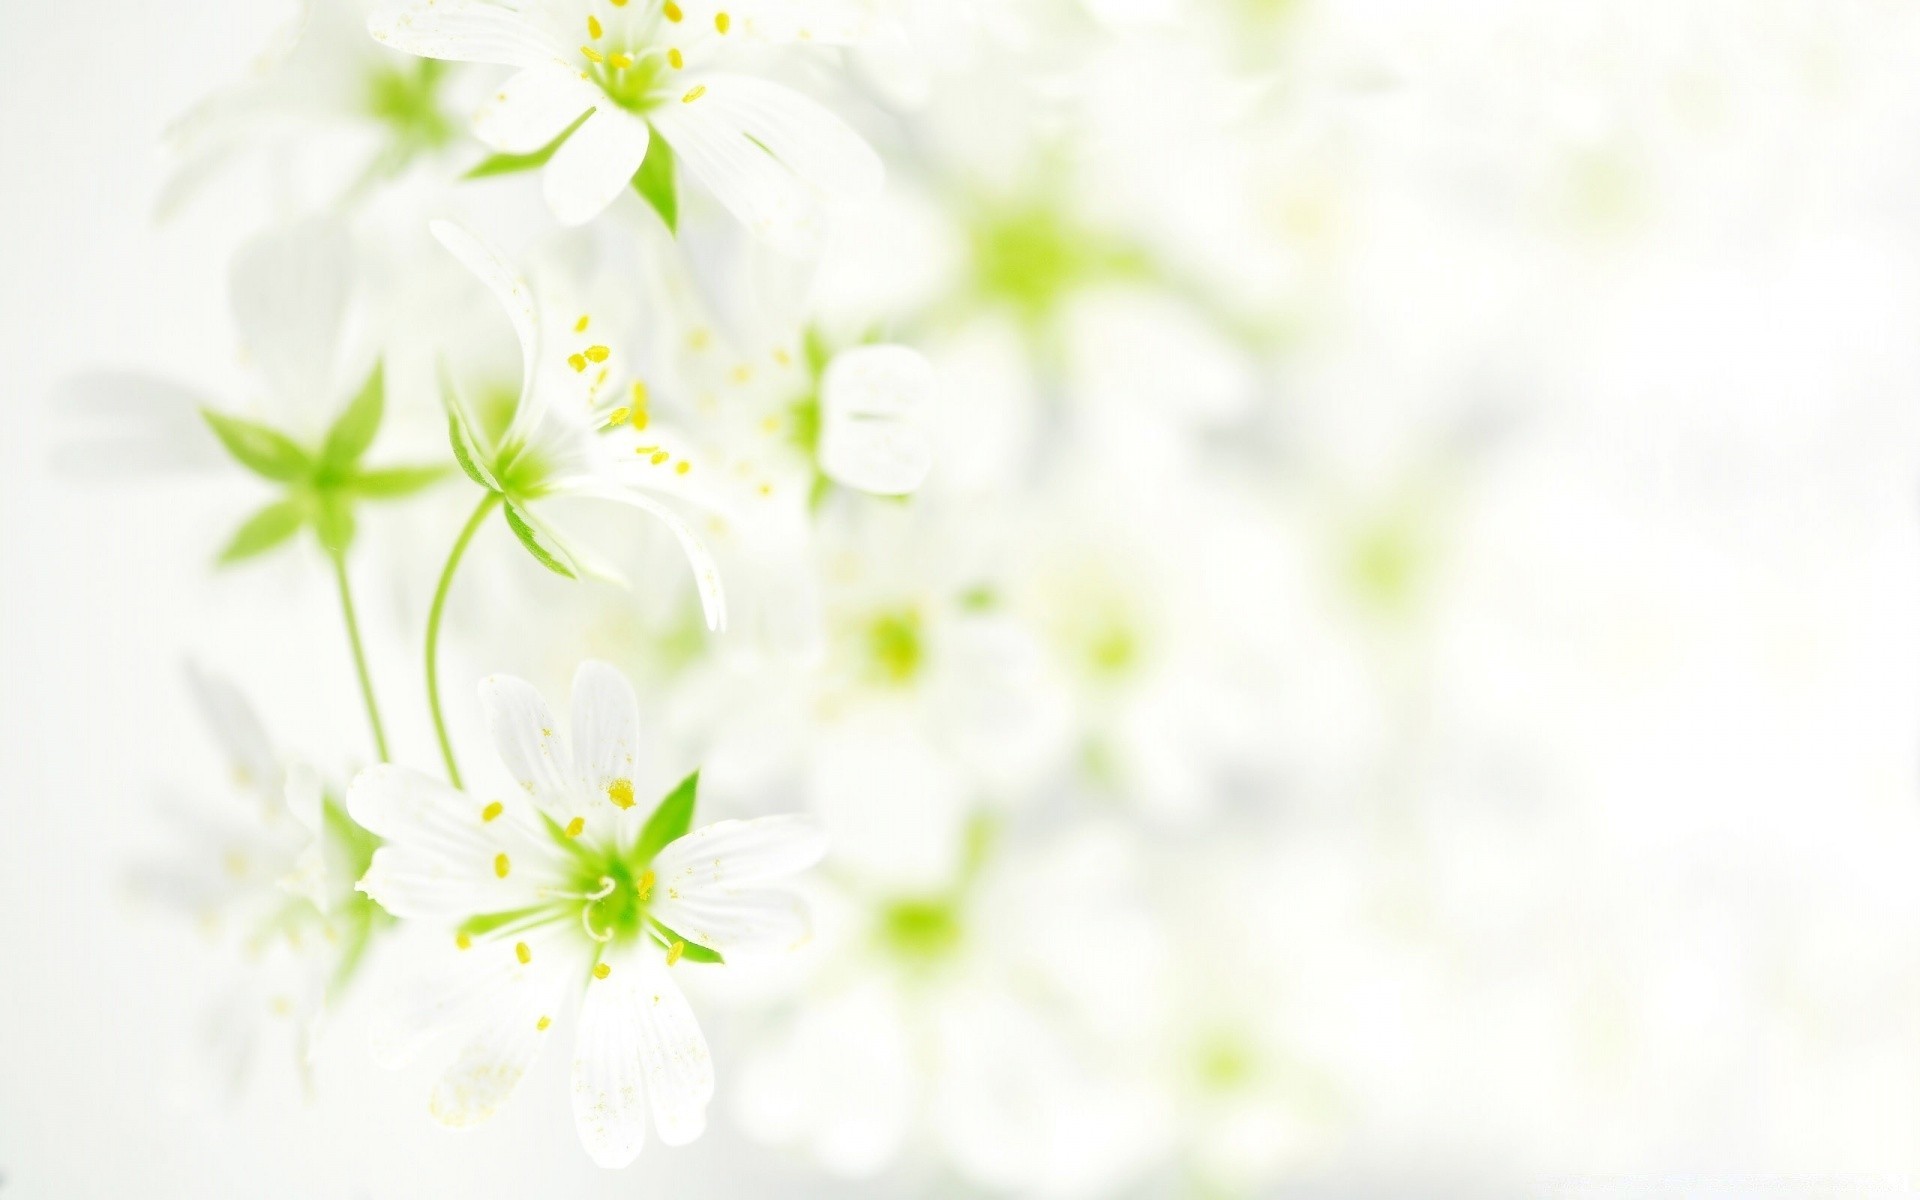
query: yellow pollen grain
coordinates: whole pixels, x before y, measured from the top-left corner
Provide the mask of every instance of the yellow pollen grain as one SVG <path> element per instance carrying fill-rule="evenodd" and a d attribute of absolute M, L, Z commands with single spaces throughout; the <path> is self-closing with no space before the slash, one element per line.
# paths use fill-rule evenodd
<path fill-rule="evenodd" d="M 715 28 L 719 34 L 724 35 L 728 33 L 730 25 L 730 15 L 723 10 L 715 14 L 714 20 Z"/>
<path fill-rule="evenodd" d="M 778 416 L 770 415 L 763 418 L 760 424 L 763 432 L 770 434 L 778 432 L 781 427 L 781 421 Z"/>
<path fill-rule="evenodd" d="M 677 23 L 683 20 L 684 15 L 678 4 L 671 0 L 667 0 L 663 8 L 664 14 L 669 21 Z"/>
<path fill-rule="evenodd" d="M 666 965 L 671 966 L 677 963 L 684 953 L 686 944 L 683 940 L 675 940 L 668 949 L 666 957 Z"/>
<path fill-rule="evenodd" d="M 651 455 L 649 460 L 652 465 L 660 465 L 667 461 L 670 456 L 667 451 L 661 450 Z"/>
<path fill-rule="evenodd" d="M 502 814 L 504 807 L 502 802 L 495 800 L 486 805 L 481 812 L 481 818 L 483 822 L 490 822 L 496 819 Z"/>
<path fill-rule="evenodd" d="M 530 947 L 524 942 L 517 942 L 515 946 L 515 955 L 519 962 L 524 965 L 530 963 L 532 957 Z"/>
<path fill-rule="evenodd" d="M 680 49 L 676 48 L 670 48 L 668 54 L 668 60 L 672 68 L 676 69 L 680 69 L 684 68 L 685 62 L 684 57 Z"/>
<path fill-rule="evenodd" d="M 649 899 L 656 880 L 655 874 L 651 869 L 644 870 L 637 884 L 637 891 L 640 899 L 644 901 Z"/>
<path fill-rule="evenodd" d="M 605 60 L 603 55 L 592 47 L 583 45 L 580 49 L 582 54 L 590 61 L 597 64 L 604 63 Z"/>
<path fill-rule="evenodd" d="M 573 329 L 577 333 L 584 333 L 590 324 L 590 314 L 584 314 L 578 318 Z"/>
<path fill-rule="evenodd" d="M 508 876 L 510 869 L 510 860 L 508 855 L 503 852 L 496 855 L 494 862 L 494 870 L 497 877 L 504 878 Z"/>
<path fill-rule="evenodd" d="M 620 70 L 626 69 L 632 66 L 634 61 L 629 55 L 622 53 L 616 53 L 609 57 L 609 65 L 615 69 Z"/>
<path fill-rule="evenodd" d="M 583 355 L 576 353 L 569 356 L 567 360 L 568 365 L 577 372 L 584 372 L 587 365 L 587 361 Z"/>
<path fill-rule="evenodd" d="M 623 7 L 627 4 L 628 0 L 610 0 L 614 7 L 618 8 Z"/>
<path fill-rule="evenodd" d="M 551 1016 L 543 1015 L 538 1018 L 535 1028 L 539 1031 L 545 1031 L 552 1025 Z"/>
<path fill-rule="evenodd" d="M 585 351 L 586 358 L 593 363 L 601 363 L 606 361 L 610 355 L 610 351 L 608 347 L 596 344 L 588 347 Z"/>
<path fill-rule="evenodd" d="M 590 37 L 597 40 L 603 36 L 604 30 L 600 22 L 597 17 L 590 14 L 587 18 L 587 27 Z"/>
<path fill-rule="evenodd" d="M 688 338 L 689 346 L 696 351 L 706 350 L 711 341 L 711 332 L 704 328 L 697 328 L 689 333 Z"/>
<path fill-rule="evenodd" d="M 600 962 L 595 965 L 593 969 L 593 973 L 596 978 L 604 980 L 610 975 L 611 971 L 610 965 L 604 962 Z"/>
<path fill-rule="evenodd" d="M 635 430 L 643 430 L 648 427 L 649 417 L 647 409 L 649 397 L 645 382 L 635 381 L 632 387 L 632 397 L 633 403 L 631 420 Z"/>
<path fill-rule="evenodd" d="M 585 819 L 577 816 L 569 822 L 564 831 L 568 838 L 577 838 L 584 829 Z"/>
<path fill-rule="evenodd" d="M 733 369 L 731 376 L 734 382 L 744 384 L 750 381 L 753 373 L 750 364 L 740 364 Z"/>
<path fill-rule="evenodd" d="M 469 934 L 465 931 L 461 931 L 456 934 L 455 942 L 458 949 L 464 951 L 470 949 L 472 945 L 472 940 Z"/>
<path fill-rule="evenodd" d="M 615 409 L 610 415 L 607 422 L 608 427 L 616 426 L 626 421 L 631 414 L 631 410 L 624 406 Z"/>
<path fill-rule="evenodd" d="M 635 452 L 640 455 L 649 455 L 658 451 L 660 447 L 653 445 L 637 446 Z"/>
<path fill-rule="evenodd" d="M 684 104 L 691 104 L 705 94 L 707 88 L 703 85 L 697 85 L 686 93 L 682 99 Z"/>
<path fill-rule="evenodd" d="M 607 785 L 606 792 L 610 801 L 622 810 L 630 808 L 635 804 L 633 784 L 629 778 L 616 778 Z"/>
<path fill-rule="evenodd" d="M 761 496 L 769 496 L 772 492 L 772 485 L 768 483 L 763 483 L 759 485 L 758 491 Z"/>
<path fill-rule="evenodd" d="M 777 364 L 784 367 L 792 364 L 792 360 L 791 355 L 783 348 L 776 348 L 773 352 L 772 357 Z"/>
<path fill-rule="evenodd" d="M 689 462 L 683 461 L 675 465 L 675 470 L 678 475 L 685 475 L 690 471 L 691 465 Z"/>

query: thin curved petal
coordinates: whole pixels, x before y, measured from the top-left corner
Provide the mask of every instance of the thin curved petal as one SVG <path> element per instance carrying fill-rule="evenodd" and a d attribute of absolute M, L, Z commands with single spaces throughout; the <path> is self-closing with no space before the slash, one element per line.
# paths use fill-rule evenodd
<path fill-rule="evenodd" d="M 536 399 L 532 385 L 537 358 L 538 340 L 537 309 L 530 289 L 499 251 L 460 225 L 444 220 L 434 220 L 428 225 L 432 233 L 466 269 L 482 282 L 501 305 L 513 327 L 522 355 L 522 375 L 519 399 L 512 425 L 515 431 L 536 421 L 537 413 L 530 412 Z"/>
<path fill-rule="evenodd" d="M 780 815 L 747 820 L 727 820 L 704 826 L 669 844 L 656 857 L 654 867 L 664 892 L 668 886 L 689 894 L 698 890 L 748 887 L 791 875 L 818 863 L 829 845 L 824 827 L 810 816 Z"/>
<path fill-rule="evenodd" d="M 821 383 L 822 425 L 819 446 L 820 467 L 832 478 L 846 486 L 881 495 L 904 495 L 919 487 L 932 467 L 933 453 L 927 425 L 937 382 L 932 366 L 921 354 L 900 345 L 861 346 L 834 357 Z"/>
<path fill-rule="evenodd" d="M 649 115 L 655 131 L 669 142 L 691 176 L 700 181 L 748 231 L 782 254 L 802 258 L 817 254 L 826 237 L 826 222 L 816 195 L 796 174 L 750 138 L 734 113 L 708 93 L 690 102 L 669 102 Z"/>
<path fill-rule="evenodd" d="M 719 569 L 711 551 L 685 518 L 668 506 L 637 490 L 584 478 L 566 485 L 566 490 L 572 494 L 606 500 L 628 505 L 649 513 L 663 522 L 679 543 L 691 566 L 708 629 L 718 631 L 726 628 L 727 610 Z"/>
<path fill-rule="evenodd" d="M 387 764 L 364 770 L 350 785 L 347 800 L 348 813 L 362 826 L 388 840 L 376 853 L 358 888 L 395 915 L 415 919 L 458 919 L 477 913 L 506 911 L 526 906 L 557 881 L 552 853 L 527 837 L 513 814 L 498 810 L 411 769 Z"/>
<path fill-rule="evenodd" d="M 631 788 L 639 752 L 640 730 L 638 703 L 632 686 L 618 670 L 601 661 L 582 662 L 575 675 L 572 692 L 571 725 L 573 764 L 578 785 L 588 794 L 606 796 L 622 782 L 627 784 L 627 800 L 631 803 Z"/>
<path fill-rule="evenodd" d="M 375 41 L 403 52 L 436 59 L 521 66 L 564 58 L 565 50 L 537 25 L 504 5 L 478 0 L 412 0 L 383 6 L 368 17 L 367 30 Z"/>
<path fill-rule="evenodd" d="M 525 68 L 506 80 L 482 105 L 472 121 L 476 138 L 498 152 L 524 155 L 542 149 L 575 120 L 604 99 L 600 92 L 571 68 L 561 63 L 544 62 Z"/>
<path fill-rule="evenodd" d="M 643 1149 L 646 1132 L 645 1099 L 635 990 L 640 976 L 621 961 L 605 979 L 590 980 L 581 1010 L 572 1063 L 572 1106 L 578 1135 L 592 1160 L 601 1167 L 617 1170 L 630 1164 Z"/>
<path fill-rule="evenodd" d="M 508 963 L 505 981 L 489 998 L 482 1024 L 435 1086 L 430 1101 L 430 1113 L 439 1124 L 454 1128 L 468 1128 L 490 1119 L 508 1099 L 545 1045 L 568 983 L 580 961 L 577 953 L 568 953 L 559 937 L 524 940 L 531 953 L 524 964 L 503 944 L 488 948 Z"/>
<path fill-rule="evenodd" d="M 699 78 L 708 93 L 687 109 L 702 109 L 710 119 L 717 115 L 760 144 L 798 177 L 835 199 L 854 200 L 872 197 L 884 187 L 884 167 L 877 153 L 860 135 L 826 107 L 787 86 L 754 76 L 712 73 Z"/>
<path fill-rule="evenodd" d="M 600 214 L 626 187 L 645 158 L 650 139 L 647 123 L 607 102 L 600 107 L 560 146 L 542 173 L 543 194 L 556 219 L 566 225 L 580 225 Z"/>

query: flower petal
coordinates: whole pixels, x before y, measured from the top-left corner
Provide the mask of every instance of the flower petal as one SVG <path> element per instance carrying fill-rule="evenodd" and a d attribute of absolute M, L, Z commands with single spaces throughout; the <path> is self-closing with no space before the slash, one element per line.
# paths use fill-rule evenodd
<path fill-rule="evenodd" d="M 481 1026 L 435 1086 L 428 1106 L 436 1122 L 452 1128 L 472 1127 L 492 1117 L 507 1100 L 542 1049 L 569 983 L 584 965 L 577 952 L 567 953 L 567 941 L 557 936 L 524 943 L 530 950 L 528 961 L 521 963 L 503 942 L 487 949 L 507 960 L 505 983 L 488 996 Z"/>
<path fill-rule="evenodd" d="M 229 682 L 189 663 L 187 670 L 189 688 L 204 720 L 225 754 L 234 782 L 242 788 L 259 795 L 270 795 L 282 783 L 282 772 L 268 735 L 257 713 L 242 692 Z"/>
<path fill-rule="evenodd" d="M 855 131 L 823 105 L 785 85 L 752 76 L 716 73 L 703 75 L 700 81 L 709 91 L 698 103 L 680 107 L 697 110 L 704 104 L 710 117 L 717 109 L 800 178 L 834 199 L 855 200 L 870 198 L 882 191 L 885 169 L 876 151 Z"/>
<path fill-rule="evenodd" d="M 581 225 L 603 211 L 626 187 L 642 163 L 651 138 L 646 122 L 610 103 L 604 103 L 558 149 L 542 173 L 543 194 L 556 219 L 566 225 Z"/>
<path fill-rule="evenodd" d="M 771 890 L 730 890 L 699 888 L 665 892 L 651 905 L 651 915 L 685 939 L 727 955 L 781 953 L 794 949 L 809 939 L 812 925 L 804 901 L 790 892 Z"/>
<path fill-rule="evenodd" d="M 374 40 L 395 49 L 424 57 L 446 60 L 526 66 L 542 61 L 564 59 L 565 48 L 527 17 L 505 6 L 480 0 L 414 0 L 382 6 L 368 18 L 367 29 Z"/>
<path fill-rule="evenodd" d="M 829 364 L 821 384 L 822 425 L 818 452 L 823 471 L 843 485 L 883 496 L 911 493 L 924 481 L 932 465 L 932 449 L 927 424 L 937 381 L 932 365 L 916 351 L 897 345 L 862 346 L 839 354 Z"/>
<path fill-rule="evenodd" d="M 622 503 L 649 513 L 661 520 L 675 537 L 691 566 L 708 628 L 716 631 L 725 629 L 727 617 L 725 598 L 718 567 L 710 549 L 682 516 L 668 506 L 637 489 L 599 481 L 590 477 L 582 477 L 563 484 L 564 490 L 572 494 Z"/>
<path fill-rule="evenodd" d="M 638 702 L 631 684 L 617 669 L 601 661 L 583 661 L 576 673 L 572 690 L 571 731 L 574 769 L 578 785 L 590 795 L 607 796 L 609 786 L 624 779 L 630 786 L 636 771 L 640 737 Z"/>
<path fill-rule="evenodd" d="M 347 809 L 356 822 L 389 841 L 377 850 L 358 888 L 395 915 L 407 918 L 457 920 L 474 914 L 507 911 L 531 905 L 560 878 L 553 852 L 528 836 L 516 813 L 487 817 L 488 808 L 479 801 L 409 768 L 385 764 L 360 772 L 348 790 Z"/>
<path fill-rule="evenodd" d="M 608 959 L 609 976 L 588 982 L 573 1067 L 574 1109 L 581 1140 L 598 1165 L 623 1167 L 638 1154 L 645 1134 L 640 1105 L 648 1101 L 662 1143 L 684 1145 L 704 1131 L 706 1107 L 714 1092 L 714 1072 L 707 1046 L 693 1013 L 655 948 L 638 944 Z"/>
<path fill-rule="evenodd" d="M 800 815 L 780 815 L 747 820 L 726 820 L 707 825 L 676 840 L 661 850 L 654 863 L 663 896 L 669 886 L 686 894 L 705 889 L 725 889 L 745 887 L 788 876 L 812 866 L 823 857 L 829 845 L 824 827 L 813 818 Z"/>
<path fill-rule="evenodd" d="M 585 112 L 605 100 L 601 92 L 571 68 L 561 63 L 544 62 L 525 68 L 506 80 L 480 108 L 472 121 L 475 137 L 496 151 L 514 154 L 528 154 L 543 148 Z"/>
<path fill-rule="evenodd" d="M 497 754 L 516 782 L 532 796 L 539 808 L 563 822 L 578 814 L 571 811 L 577 801 L 572 784 L 572 773 L 566 744 L 558 730 L 558 722 L 534 686 L 511 676 L 495 675 L 481 681 L 479 696 Z"/>
<path fill-rule="evenodd" d="M 351 241 L 343 224 L 324 218 L 313 218 L 262 233 L 247 241 L 235 254 L 230 273 L 232 307 L 241 346 L 267 382 L 275 425 L 289 426 L 297 433 L 318 432 L 329 416 L 336 354 L 350 286 Z"/>
<path fill-rule="evenodd" d="M 504 256 L 495 248 L 461 226 L 449 221 L 436 220 L 429 223 L 430 230 L 467 270 L 477 277 L 498 300 L 513 327 L 522 354 L 522 377 L 518 403 L 509 433 L 509 438 L 538 420 L 532 383 L 537 361 L 538 337 L 537 309 L 530 289 Z"/>

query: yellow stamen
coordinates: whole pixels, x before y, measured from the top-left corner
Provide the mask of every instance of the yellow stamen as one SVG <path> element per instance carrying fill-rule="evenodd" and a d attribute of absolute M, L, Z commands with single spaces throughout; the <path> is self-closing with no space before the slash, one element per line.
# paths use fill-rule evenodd
<path fill-rule="evenodd" d="M 497 877 L 504 878 L 508 876 L 510 869 L 510 860 L 508 855 L 503 852 L 497 855 L 494 861 L 494 870 Z"/>
<path fill-rule="evenodd" d="M 607 785 L 606 790 L 609 800 L 621 809 L 631 808 L 635 804 L 633 784 L 629 778 L 616 778 Z"/>
<path fill-rule="evenodd" d="M 524 942 L 517 942 L 515 946 L 515 953 L 519 962 L 524 965 L 530 963 L 531 959 L 531 951 L 529 946 Z"/>
<path fill-rule="evenodd" d="M 649 899 L 656 880 L 655 874 L 652 869 L 644 870 L 637 884 L 637 890 L 640 900 L 645 901 Z"/>
<path fill-rule="evenodd" d="M 635 453 L 642 455 L 649 455 L 655 453 L 659 448 L 653 445 L 637 446 Z"/>
<path fill-rule="evenodd" d="M 689 462 L 683 461 L 676 464 L 675 470 L 678 475 L 685 475 L 690 471 L 691 465 Z"/>
<path fill-rule="evenodd" d="M 707 88 L 703 85 L 698 85 L 683 95 L 683 103 L 690 104 L 705 94 Z"/>
<path fill-rule="evenodd" d="M 663 8 L 664 14 L 669 21 L 677 23 L 683 20 L 683 12 L 674 0 L 667 0 Z"/>
<path fill-rule="evenodd" d="M 633 408 L 631 418 L 635 430 L 644 430 L 650 421 L 647 410 L 648 402 L 648 391 L 644 382 L 636 381 L 632 387 Z"/>
<path fill-rule="evenodd" d="M 610 66 L 615 69 L 625 69 L 631 67 L 634 60 L 628 55 L 621 52 L 611 55 L 608 61 Z"/>
<path fill-rule="evenodd" d="M 603 36 L 604 31 L 600 22 L 597 17 L 590 14 L 587 18 L 587 27 L 590 37 L 597 40 Z"/>
<path fill-rule="evenodd" d="M 606 361 L 610 355 L 610 351 L 608 347 L 596 344 L 588 347 L 585 352 L 586 359 L 594 363 L 601 363 Z"/>
<path fill-rule="evenodd" d="M 463 930 L 457 933 L 455 941 L 458 949 L 464 951 L 470 949 L 472 944 L 472 940 L 469 934 Z"/>
<path fill-rule="evenodd" d="M 714 22 L 717 32 L 723 35 L 728 33 L 730 25 L 730 15 L 724 11 L 715 13 Z"/>
<path fill-rule="evenodd" d="M 597 64 L 604 63 L 605 60 L 602 54 L 590 46 L 582 46 L 580 49 L 582 53 L 588 60 Z"/>
<path fill-rule="evenodd" d="M 535 1028 L 539 1031 L 545 1031 L 552 1025 L 551 1016 L 543 1015 L 538 1018 Z"/>
<path fill-rule="evenodd" d="M 680 49 L 676 48 L 670 48 L 668 54 L 668 60 L 671 66 L 675 69 L 683 69 L 685 64 L 684 57 Z"/>
<path fill-rule="evenodd" d="M 742 363 L 734 368 L 731 375 L 734 382 L 744 384 L 750 381 L 753 373 L 750 365 Z"/>
<path fill-rule="evenodd" d="M 607 423 L 608 427 L 616 426 L 626 421 L 631 414 L 631 410 L 624 406 L 615 409 L 610 415 Z"/>
<path fill-rule="evenodd" d="M 496 819 L 502 814 L 504 807 L 502 802 L 495 800 L 484 807 L 481 814 L 482 822 L 490 822 Z"/>
<path fill-rule="evenodd" d="M 652 454 L 649 460 L 652 465 L 660 465 L 668 460 L 671 457 L 667 451 L 661 450 Z"/>
<path fill-rule="evenodd" d="M 570 838 L 577 838 L 583 830 L 585 823 L 584 818 L 577 816 L 571 820 L 565 828 L 565 835 Z"/>
<path fill-rule="evenodd" d="M 610 975 L 611 970 L 610 965 L 604 962 L 600 962 L 595 965 L 593 969 L 593 973 L 596 978 L 604 980 Z"/>
<path fill-rule="evenodd" d="M 576 353 L 569 356 L 567 360 L 568 365 L 577 372 L 584 372 L 587 366 L 587 362 L 583 355 Z"/>
<path fill-rule="evenodd" d="M 791 365 L 792 359 L 790 354 L 783 348 L 776 348 L 773 352 L 772 356 L 775 362 L 782 366 L 786 366 Z"/>
<path fill-rule="evenodd" d="M 684 953 L 686 944 L 683 940 L 675 940 L 668 949 L 666 957 L 666 965 L 671 966 L 677 963 Z"/>
<path fill-rule="evenodd" d="M 590 315 L 584 314 L 578 318 L 574 328 L 575 333 L 582 333 L 588 328 L 590 321 Z"/>

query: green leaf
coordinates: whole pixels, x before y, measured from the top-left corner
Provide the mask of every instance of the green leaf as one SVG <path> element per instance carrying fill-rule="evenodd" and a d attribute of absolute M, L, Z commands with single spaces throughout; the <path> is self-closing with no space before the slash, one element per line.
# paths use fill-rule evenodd
<path fill-rule="evenodd" d="M 447 469 L 440 465 L 418 465 L 381 468 L 359 472 L 345 485 L 355 494 L 366 499 L 381 500 L 401 498 L 423 489 L 447 477 Z"/>
<path fill-rule="evenodd" d="M 344 554 L 352 542 L 356 529 L 356 524 L 349 496 L 330 490 L 319 494 L 314 514 L 315 531 L 323 547 L 335 555 Z"/>
<path fill-rule="evenodd" d="M 279 482 L 289 482 L 306 476 L 312 468 L 307 453 L 286 436 L 264 425 L 208 409 L 202 409 L 202 415 L 229 453 L 244 466 L 265 478 Z"/>
<path fill-rule="evenodd" d="M 641 832 L 635 854 L 635 861 L 650 862 L 662 848 L 687 833 L 691 825 L 696 804 L 699 773 L 698 769 L 688 776 L 663 799 L 650 815 Z"/>
<path fill-rule="evenodd" d="M 559 557 L 562 552 L 557 546 L 551 547 L 514 502 L 507 500 L 503 507 L 508 524 L 517 538 L 537 560 L 554 572 L 570 579 L 576 578 L 575 572 Z"/>
<path fill-rule="evenodd" d="M 376 363 L 367 381 L 329 429 L 320 455 L 321 469 L 342 473 L 353 466 L 372 444 L 384 416 L 383 364 Z"/>
<path fill-rule="evenodd" d="M 647 153 L 631 181 L 631 185 L 657 212 L 670 232 L 677 235 L 677 214 L 676 161 L 672 149 L 656 132 L 651 138 Z"/>
<path fill-rule="evenodd" d="M 549 143 L 534 152 L 522 154 L 493 154 L 465 173 L 463 178 L 469 180 L 518 173 L 539 168 L 549 161 L 558 149 L 595 110 L 590 109 L 583 113 Z"/>
<path fill-rule="evenodd" d="M 459 926 L 456 932 L 474 936 L 484 935 L 512 922 L 535 915 L 540 911 L 536 906 L 521 909 L 474 916 Z"/>
<path fill-rule="evenodd" d="M 307 507 L 298 499 L 284 499 L 267 505 L 255 513 L 238 528 L 218 557 L 220 564 L 236 563 L 259 555 L 278 546 L 294 535 L 306 521 Z"/>
<path fill-rule="evenodd" d="M 682 943 L 681 960 L 700 963 L 723 964 L 725 959 L 719 952 L 689 940 L 658 921 L 653 921 L 652 935 L 658 943 L 669 948 L 674 941 Z"/>
<path fill-rule="evenodd" d="M 449 418 L 449 438 L 457 463 L 468 477 L 487 490 L 498 493 L 502 490 L 485 463 L 486 455 L 473 431 L 450 374 L 442 361 L 441 368 L 442 399 Z"/>

